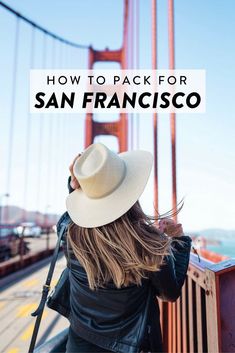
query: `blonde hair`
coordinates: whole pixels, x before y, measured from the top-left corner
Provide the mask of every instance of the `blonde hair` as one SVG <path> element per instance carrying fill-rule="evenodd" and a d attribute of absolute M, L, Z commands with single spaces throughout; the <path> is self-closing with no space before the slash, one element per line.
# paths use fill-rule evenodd
<path fill-rule="evenodd" d="M 68 231 L 68 252 L 72 251 L 79 262 L 84 268 L 86 272 L 90 288 L 93 290 L 99 287 L 103 287 L 110 281 L 114 282 L 115 286 L 118 288 L 132 284 L 141 285 L 141 280 L 148 277 L 148 272 L 158 271 L 163 262 L 164 256 L 168 255 L 173 256 L 172 238 L 160 233 L 154 224 L 156 218 L 145 215 L 138 201 L 130 210 L 121 217 L 113 222 L 104 226 L 93 228 L 83 228 L 71 222 Z"/>

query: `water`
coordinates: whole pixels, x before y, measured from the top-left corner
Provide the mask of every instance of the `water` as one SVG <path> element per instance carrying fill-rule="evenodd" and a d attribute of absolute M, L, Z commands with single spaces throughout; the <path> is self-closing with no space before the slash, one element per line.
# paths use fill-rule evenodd
<path fill-rule="evenodd" d="M 220 254 L 235 258 L 235 239 L 227 239 L 229 240 L 224 239 L 222 240 L 221 241 L 221 245 L 207 245 L 207 249 L 215 252 Z"/>
<path fill-rule="evenodd" d="M 234 229 L 228 230 L 216 228 L 212 228 L 208 229 L 204 229 L 196 232 L 191 232 L 191 234 L 195 234 L 196 240 L 198 236 L 204 238 L 208 240 L 207 247 L 207 249 L 212 251 L 226 256 L 235 258 L 235 231 Z M 218 240 L 220 244 L 217 245 L 212 243 L 210 244 L 211 241 L 216 241 Z"/>

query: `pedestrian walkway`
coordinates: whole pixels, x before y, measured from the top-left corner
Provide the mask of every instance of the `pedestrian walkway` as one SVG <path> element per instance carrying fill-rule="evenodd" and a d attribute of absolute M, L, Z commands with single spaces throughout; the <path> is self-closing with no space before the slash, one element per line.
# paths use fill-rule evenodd
<path fill-rule="evenodd" d="M 27 352 L 35 320 L 30 314 L 36 309 L 39 302 L 40 301 L 41 289 L 46 277 L 48 265 L 47 265 L 36 271 L 32 270 L 32 272 L 21 280 L 4 289 L 0 293 L 0 320 L 1 324 L 0 331 L 0 353 L 20 353 Z M 38 344 L 42 343 L 46 340 L 49 339 L 68 326 L 68 321 L 60 315 L 46 307 L 43 316 L 38 338 Z M 52 288 L 53 288 L 66 264 L 63 256 L 57 263 L 52 283 Z M 17 279 L 17 274 L 14 275 Z"/>

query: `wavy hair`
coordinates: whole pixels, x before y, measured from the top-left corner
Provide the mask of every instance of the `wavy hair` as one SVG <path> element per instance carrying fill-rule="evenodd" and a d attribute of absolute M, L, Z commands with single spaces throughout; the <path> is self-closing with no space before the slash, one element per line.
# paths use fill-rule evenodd
<path fill-rule="evenodd" d="M 151 217 L 146 215 L 137 201 L 131 209 L 122 216 L 113 222 L 103 226 L 94 228 L 84 228 L 72 223 L 70 225 L 68 229 L 68 252 L 72 251 L 79 262 L 84 268 L 86 272 L 90 288 L 93 290 L 99 287 L 104 287 L 110 281 L 114 283 L 117 288 L 134 284 L 141 285 L 141 280 L 148 277 L 148 272 L 158 271 L 164 262 L 164 257 L 168 255 L 173 256 L 174 249 L 171 237 L 161 233 L 155 225 L 156 220 L 174 215 L 169 213 L 158 217 Z M 182 240 L 174 239 L 180 243 L 183 244 Z"/>

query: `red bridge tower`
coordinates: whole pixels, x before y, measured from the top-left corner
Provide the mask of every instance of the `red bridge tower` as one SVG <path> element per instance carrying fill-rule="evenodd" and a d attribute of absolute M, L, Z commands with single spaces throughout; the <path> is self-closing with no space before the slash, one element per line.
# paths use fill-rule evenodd
<path fill-rule="evenodd" d="M 119 148 L 119 152 L 127 151 L 128 147 L 128 118 L 126 113 L 120 113 L 118 121 L 109 122 L 105 122 L 95 121 L 93 113 L 86 113 L 86 124 L 85 129 L 86 133 L 85 144 L 85 148 L 94 142 L 95 137 L 101 135 L 109 135 L 116 136 L 118 140 Z M 125 67 L 125 51 L 124 47 L 118 50 L 112 50 L 112 51 L 108 49 L 101 51 L 94 50 L 91 46 L 89 49 L 89 68 L 91 70 L 96 62 L 118 62 L 123 70 Z"/>

